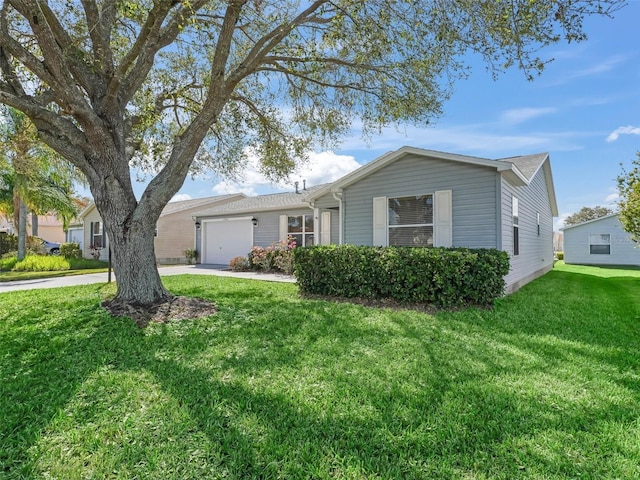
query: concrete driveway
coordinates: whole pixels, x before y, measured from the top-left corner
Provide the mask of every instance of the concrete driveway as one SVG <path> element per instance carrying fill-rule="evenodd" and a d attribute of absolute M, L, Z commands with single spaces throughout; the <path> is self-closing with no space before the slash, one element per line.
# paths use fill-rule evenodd
<path fill-rule="evenodd" d="M 226 270 L 227 266 L 203 265 L 185 265 L 181 266 L 160 267 L 159 272 L 161 276 L 188 274 L 213 275 L 269 281 L 295 283 L 295 278 L 287 275 L 270 273 L 248 272 L 234 272 Z M 99 283 L 106 283 L 108 279 L 108 275 L 106 271 L 103 273 L 94 273 L 61 277 L 5 282 L 0 282 L 0 293 L 22 290 L 63 287 Z M 111 280 L 116 281 L 113 275 Z"/>

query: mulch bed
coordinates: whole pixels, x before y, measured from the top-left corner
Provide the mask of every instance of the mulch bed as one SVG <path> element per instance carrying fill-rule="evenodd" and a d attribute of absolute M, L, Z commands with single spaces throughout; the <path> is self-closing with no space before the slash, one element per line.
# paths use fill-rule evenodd
<path fill-rule="evenodd" d="M 198 298 L 175 296 L 167 299 L 166 301 L 151 307 L 145 306 L 138 306 L 113 300 L 104 301 L 102 306 L 114 316 L 125 316 L 130 318 L 141 328 L 145 328 L 150 322 L 161 323 L 165 323 L 169 321 L 174 321 L 201 318 L 213 315 L 217 312 L 217 308 L 214 302 Z"/>

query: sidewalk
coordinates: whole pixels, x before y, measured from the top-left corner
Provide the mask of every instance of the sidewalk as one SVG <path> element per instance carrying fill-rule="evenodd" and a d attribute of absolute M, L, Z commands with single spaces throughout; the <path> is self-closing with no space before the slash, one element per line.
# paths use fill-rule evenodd
<path fill-rule="evenodd" d="M 287 275 L 272 273 L 246 272 L 234 272 L 226 270 L 227 266 L 201 265 L 185 265 L 181 266 L 159 267 L 159 272 L 161 276 L 188 274 L 211 275 L 269 281 L 295 283 L 295 278 Z M 6 292 L 21 290 L 64 287 L 97 283 L 106 283 L 108 279 L 108 272 L 71 276 L 6 282 L 0 282 L 0 294 Z M 112 273 L 112 280 L 115 281 L 115 277 Z"/>

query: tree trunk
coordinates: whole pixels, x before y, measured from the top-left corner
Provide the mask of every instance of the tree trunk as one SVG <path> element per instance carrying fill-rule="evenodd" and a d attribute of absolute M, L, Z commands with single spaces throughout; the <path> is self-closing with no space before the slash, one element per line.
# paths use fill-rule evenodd
<path fill-rule="evenodd" d="M 19 203 L 18 226 L 18 262 L 24 259 L 26 255 L 26 239 L 27 217 L 27 209 L 25 203 L 20 200 Z"/>
<path fill-rule="evenodd" d="M 38 236 L 38 216 L 36 213 L 32 213 L 31 220 L 31 232 L 32 236 Z"/>
<path fill-rule="evenodd" d="M 149 215 L 141 216 L 139 206 L 133 198 L 126 199 L 127 195 L 118 195 L 106 189 L 95 195 L 96 205 L 103 221 L 104 229 L 107 235 L 107 242 L 112 254 L 112 263 L 117 285 L 117 292 L 113 302 L 119 304 L 126 304 L 138 307 L 152 307 L 168 300 L 173 297 L 163 286 L 157 268 L 154 247 L 154 233 L 157 220 L 156 216 Z"/>

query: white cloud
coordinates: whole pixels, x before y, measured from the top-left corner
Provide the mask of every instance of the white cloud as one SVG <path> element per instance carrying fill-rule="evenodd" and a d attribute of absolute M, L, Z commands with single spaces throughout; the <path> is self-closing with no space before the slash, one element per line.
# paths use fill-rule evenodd
<path fill-rule="evenodd" d="M 188 194 L 177 194 L 169 201 L 171 202 L 175 202 L 189 200 L 193 198 Z"/>
<path fill-rule="evenodd" d="M 640 135 L 640 127 L 628 126 L 619 127 L 615 130 L 607 137 L 606 142 L 612 142 L 617 140 L 621 134 L 627 134 Z"/>
<path fill-rule="evenodd" d="M 251 196 L 265 191 L 282 190 L 293 190 L 295 181 L 299 181 L 299 189 L 305 180 L 307 187 L 333 182 L 361 166 L 351 155 L 338 155 L 332 152 L 323 152 L 317 153 L 311 152 L 307 161 L 297 167 L 287 180 L 274 184 L 260 173 L 259 162 L 256 157 L 251 157 L 242 173 L 242 180 L 237 181 L 227 180 L 220 182 L 213 186 L 212 190 L 215 194 L 242 193 Z"/>
<path fill-rule="evenodd" d="M 611 193 L 605 198 L 605 202 L 608 204 L 613 204 L 617 202 L 619 198 L 619 194 L 617 193 Z"/>
<path fill-rule="evenodd" d="M 519 124 L 534 118 L 556 112 L 557 108 L 552 107 L 534 108 L 528 107 L 530 108 L 522 108 L 506 110 L 501 116 L 502 120 L 510 124 Z"/>
<path fill-rule="evenodd" d="M 546 84 L 549 86 L 556 86 L 565 84 L 577 79 L 599 75 L 612 71 L 620 65 L 627 62 L 628 60 L 632 58 L 632 55 L 627 55 L 618 54 L 609 57 L 588 67 L 563 74 L 562 77 L 552 82 Z"/>

